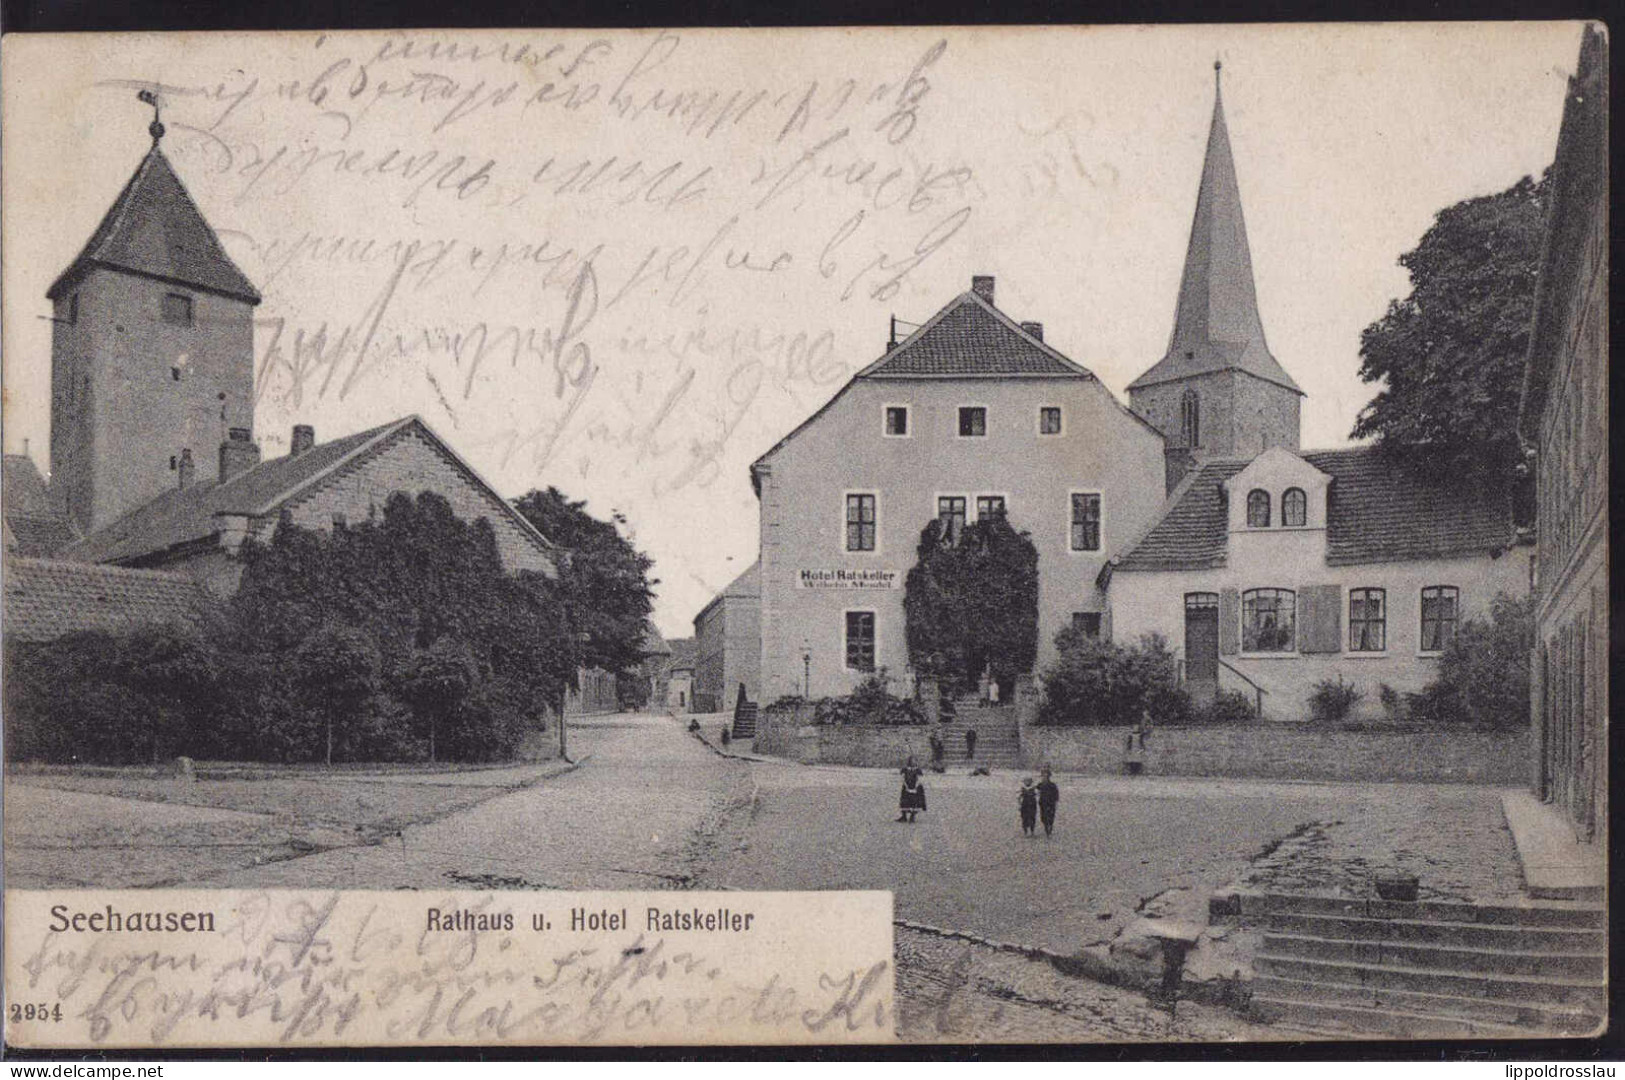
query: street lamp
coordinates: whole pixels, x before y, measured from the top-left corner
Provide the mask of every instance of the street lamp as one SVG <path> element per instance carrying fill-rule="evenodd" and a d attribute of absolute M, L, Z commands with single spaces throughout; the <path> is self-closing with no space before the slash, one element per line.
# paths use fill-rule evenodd
<path fill-rule="evenodd" d="M 803 649 L 803 664 L 804 668 L 803 685 L 803 699 L 810 699 L 810 647 L 804 640 Z"/>

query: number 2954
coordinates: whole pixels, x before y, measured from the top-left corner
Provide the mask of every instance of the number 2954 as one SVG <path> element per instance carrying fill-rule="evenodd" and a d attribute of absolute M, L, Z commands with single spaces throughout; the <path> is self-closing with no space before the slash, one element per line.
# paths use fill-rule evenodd
<path fill-rule="evenodd" d="M 51 1004 L 43 1003 L 14 1003 L 9 1004 L 9 1017 L 12 1022 L 31 1021 L 46 1021 L 61 1022 L 63 1015 L 60 1003 Z"/>

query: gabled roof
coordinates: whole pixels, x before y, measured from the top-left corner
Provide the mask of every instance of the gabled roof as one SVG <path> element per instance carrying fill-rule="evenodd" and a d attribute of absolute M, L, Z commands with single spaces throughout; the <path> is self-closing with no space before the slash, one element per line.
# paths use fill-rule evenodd
<path fill-rule="evenodd" d="M 1130 389 L 1226 370 L 1238 370 L 1298 392 L 1302 392 L 1268 350 L 1258 309 L 1254 276 L 1231 148 L 1216 76 L 1216 94 L 1203 170 L 1178 298 L 1173 332 L 1164 358 L 1130 384 Z"/>
<path fill-rule="evenodd" d="M 674 671 L 694 668 L 697 649 L 696 638 L 690 637 L 685 638 L 669 639 L 668 643 L 671 650 L 670 668 Z"/>
<path fill-rule="evenodd" d="M 48 557 L 76 539 L 78 534 L 64 509 L 52 495 L 31 457 L 7 453 L 4 457 L 3 473 L 0 477 L 0 492 L 3 492 L 6 550 L 22 556 Z"/>
<path fill-rule="evenodd" d="M 694 618 L 696 624 L 706 613 L 726 599 L 758 599 L 760 595 L 760 564 L 757 560 L 707 603 Z"/>
<path fill-rule="evenodd" d="M 199 626 L 213 601 L 193 579 L 179 574 L 54 560 L 8 557 L 5 562 L 3 634 L 17 641 L 46 641 L 79 631 L 123 632 L 151 625 Z"/>
<path fill-rule="evenodd" d="M 1609 194 L 1609 63 L 1607 38 L 1599 27 L 1589 24 L 1583 31 L 1576 73 L 1569 80 L 1553 167 L 1549 182 L 1551 195 L 1520 404 L 1519 430 L 1530 443 L 1536 443 L 1551 381 L 1562 356 L 1571 288 L 1585 261 L 1579 252 L 1595 216 L 1603 216 L 1604 243 Z M 1601 272 L 1608 273 L 1605 254 Z"/>
<path fill-rule="evenodd" d="M 1424 478 L 1404 468 L 1373 446 L 1301 453 L 1299 457 L 1332 477 L 1328 498 L 1326 564 L 1343 565 L 1455 557 L 1503 551 L 1513 546 L 1515 538 L 1508 493 Z M 1115 572 L 1211 569 L 1227 565 L 1228 517 L 1222 484 L 1248 466 L 1245 460 L 1218 460 L 1205 463 L 1177 489 L 1164 514 L 1139 542 L 1114 561 Z"/>
<path fill-rule="evenodd" d="M 80 254 L 49 288 L 47 298 L 56 299 L 75 281 L 94 267 L 117 269 L 185 285 L 258 304 L 262 297 L 224 251 L 217 236 L 190 197 L 156 142 L 108 211 Z"/>
<path fill-rule="evenodd" d="M 350 436 L 319 444 L 299 454 L 270 459 L 225 481 L 200 481 L 184 489 L 176 488 L 117 519 L 64 550 L 62 557 L 86 562 L 127 562 L 214 536 L 221 526 L 215 515 L 242 515 L 258 519 L 273 514 L 285 503 L 347 463 L 364 456 L 409 428 L 415 428 L 456 462 L 472 482 L 488 491 L 523 530 L 549 549 L 553 545 L 506 500 L 501 498 L 415 414 Z"/>
<path fill-rule="evenodd" d="M 857 373 L 857 378 L 940 378 L 1034 376 L 1093 378 L 1091 372 L 1054 350 L 973 291 L 963 292 L 884 356 Z"/>

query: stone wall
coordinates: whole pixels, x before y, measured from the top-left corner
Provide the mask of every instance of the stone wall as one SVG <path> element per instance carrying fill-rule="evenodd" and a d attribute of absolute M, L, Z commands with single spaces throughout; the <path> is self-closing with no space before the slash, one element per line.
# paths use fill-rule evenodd
<path fill-rule="evenodd" d="M 1349 731 L 1329 730 L 1304 724 L 1265 723 L 1245 725 L 1154 729 L 1146 739 L 1145 772 L 1150 775 L 1306 780 L 1478 783 L 1517 786 L 1528 776 L 1529 735 L 1527 731 L 1493 732 L 1402 729 Z M 1100 775 L 1121 774 L 1127 728 L 1117 727 L 1030 727 L 1022 730 L 1023 761 L 1030 768 L 1049 763 L 1056 771 Z"/>
<path fill-rule="evenodd" d="M 1521 786 L 1528 776 L 1529 732 L 1490 732 L 1403 728 L 1388 730 L 1330 730 L 1309 725 L 1264 722 L 1245 725 L 1155 728 L 1146 739 L 1145 771 L 1148 775 L 1299 780 L 1470 783 Z M 801 762 L 898 769 L 911 754 L 922 766 L 929 762 L 929 725 L 893 726 L 811 724 L 812 706 L 804 705 L 795 713 L 762 711 L 753 748 L 755 752 Z M 1047 763 L 1058 772 L 1092 775 L 1121 774 L 1127 727 L 1045 727 L 1023 722 L 1020 732 L 1023 768 L 1035 769 Z"/>

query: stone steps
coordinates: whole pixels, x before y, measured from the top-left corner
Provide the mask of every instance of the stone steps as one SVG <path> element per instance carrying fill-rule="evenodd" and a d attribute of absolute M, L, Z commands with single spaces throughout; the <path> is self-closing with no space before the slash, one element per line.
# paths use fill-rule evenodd
<path fill-rule="evenodd" d="M 1529 1028 L 1572 1034 L 1587 1034 L 1597 1029 L 1601 1019 L 1582 1007 L 1428 993 L 1348 984 L 1303 981 L 1276 976 L 1257 975 L 1252 982 L 1253 1001 L 1263 1014 L 1272 1012 L 1274 1006 L 1299 1003 L 1313 1003 L 1395 1011 L 1441 1018 L 1455 1017 L 1492 1024 Z"/>
<path fill-rule="evenodd" d="M 759 711 L 758 703 L 748 701 L 736 709 L 732 725 L 732 739 L 753 739 L 756 733 Z"/>
<path fill-rule="evenodd" d="M 1253 965 L 1252 1006 L 1257 1016 L 1303 1030 L 1359 1037 L 1507 1037 L 1594 1032 L 1602 1027 L 1607 995 L 1607 912 L 1603 905 L 1585 902 L 1476 904 L 1454 901 L 1410 902 L 1351 897 L 1257 893 L 1237 890 L 1217 892 L 1210 900 L 1210 921 L 1244 927 L 1261 934 Z"/>

